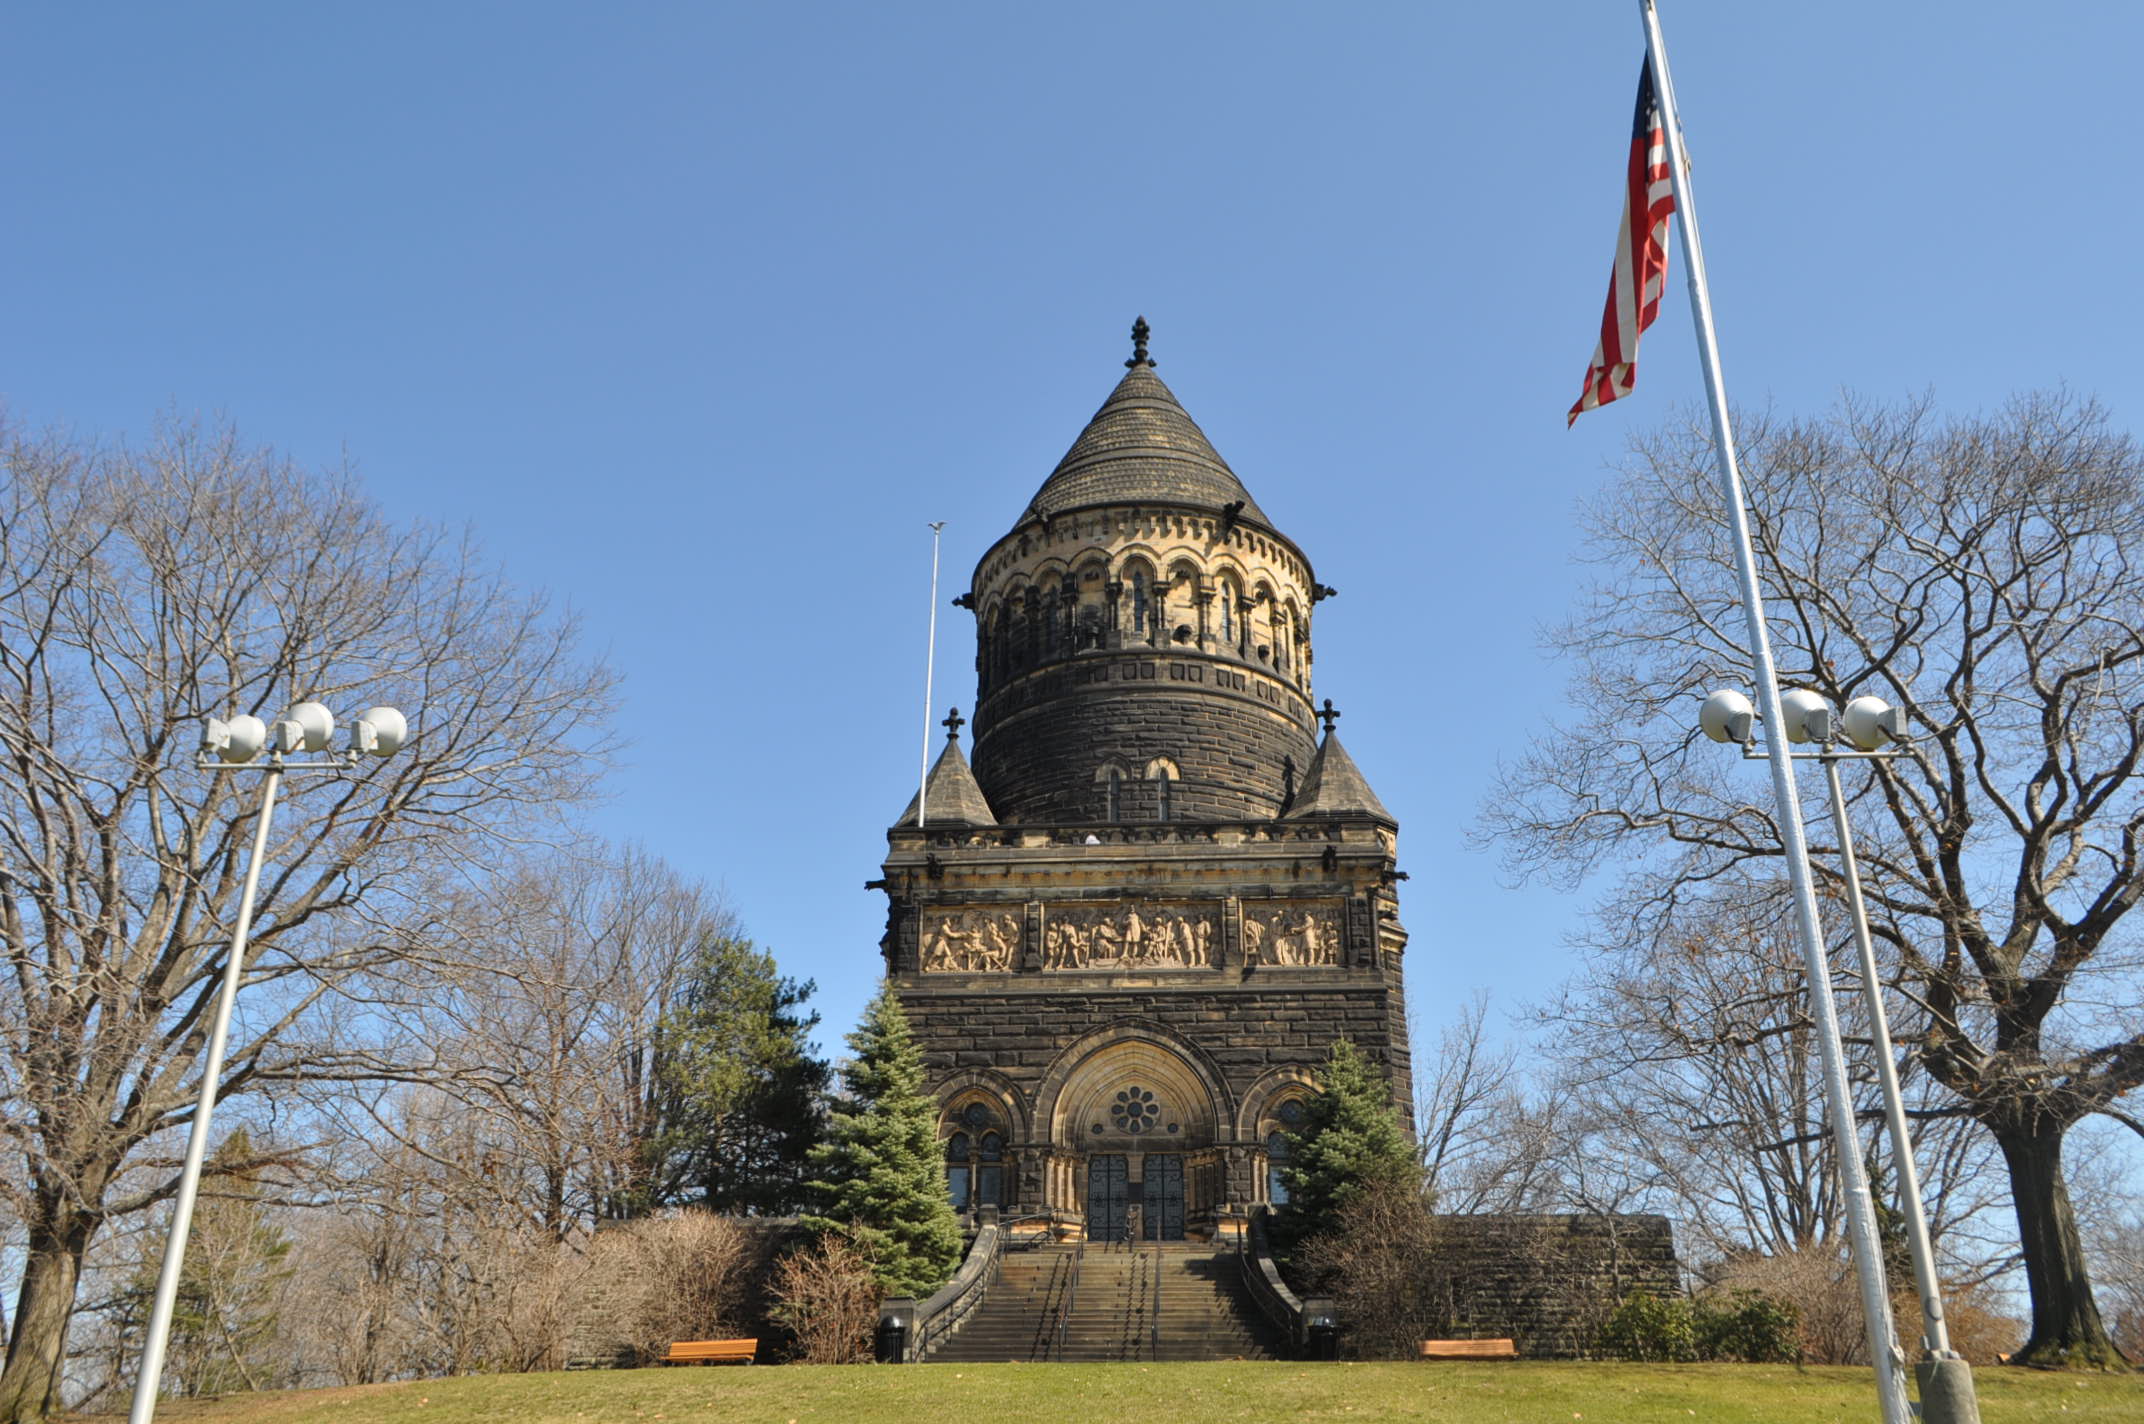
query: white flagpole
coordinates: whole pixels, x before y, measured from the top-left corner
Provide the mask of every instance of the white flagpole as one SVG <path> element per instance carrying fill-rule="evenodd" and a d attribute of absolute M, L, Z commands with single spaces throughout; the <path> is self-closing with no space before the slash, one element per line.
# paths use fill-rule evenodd
<path fill-rule="evenodd" d="M 933 679 L 935 656 L 935 632 L 938 599 L 940 542 L 945 521 L 936 521 L 929 524 L 933 534 L 931 586 L 928 628 L 925 689 L 919 774 L 919 791 L 917 807 L 917 824 L 919 829 L 927 824 L 927 784 L 934 694 Z"/>
<path fill-rule="evenodd" d="M 1766 729 L 1777 814 L 1824 1069 L 1832 1134 L 1884 1424 L 1911 1424 L 1902 1357 L 1895 1344 L 1873 1205 L 1862 1161 L 1818 907 L 1814 894 L 1792 758 L 1778 731 L 1785 723 L 1751 544 L 1743 490 L 1733 440 L 1695 210 L 1662 35 L 1653 0 L 1640 0 L 1657 98 L 1660 103 L 1678 226 L 1682 235 L 1688 287 L 1710 409 L 1721 484 L 1733 536 L 1761 716 Z"/>

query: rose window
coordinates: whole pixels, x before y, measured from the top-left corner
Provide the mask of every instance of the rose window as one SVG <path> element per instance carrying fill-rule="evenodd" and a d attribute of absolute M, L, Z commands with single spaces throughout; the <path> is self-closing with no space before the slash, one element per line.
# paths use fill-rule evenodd
<path fill-rule="evenodd" d="M 1133 1134 L 1140 1134 L 1151 1130 L 1158 1124 L 1161 1114 L 1160 1105 L 1152 1092 L 1140 1087 L 1130 1087 L 1117 1093 L 1110 1111 L 1112 1121 L 1119 1130 Z"/>

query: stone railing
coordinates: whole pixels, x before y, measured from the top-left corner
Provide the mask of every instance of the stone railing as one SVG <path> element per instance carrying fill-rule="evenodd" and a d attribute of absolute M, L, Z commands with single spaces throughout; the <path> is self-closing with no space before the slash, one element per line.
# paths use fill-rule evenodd
<path fill-rule="evenodd" d="M 980 1304 L 995 1278 L 1005 1240 L 996 1207 L 981 1208 L 981 1226 L 966 1256 L 950 1280 L 933 1295 L 920 1303 L 911 1297 L 890 1297 L 881 1302 L 876 1354 L 881 1363 L 922 1363 Z"/>
<path fill-rule="evenodd" d="M 1248 1291 L 1266 1317 L 1286 1333 L 1296 1356 L 1303 1358 L 1332 1358 L 1337 1319 L 1333 1303 L 1328 1297 L 1298 1297 L 1285 1282 L 1272 1256 L 1269 1241 L 1270 1206 L 1263 1204 L 1252 1207 L 1247 1227 L 1238 1237 L 1238 1263 Z"/>

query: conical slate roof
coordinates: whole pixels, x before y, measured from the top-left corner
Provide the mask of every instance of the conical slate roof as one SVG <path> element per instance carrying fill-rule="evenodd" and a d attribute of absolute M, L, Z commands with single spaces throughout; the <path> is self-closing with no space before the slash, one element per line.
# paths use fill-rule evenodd
<path fill-rule="evenodd" d="M 1335 735 L 1328 730 L 1285 818 L 1291 820 L 1326 815 L 1368 816 L 1397 825 Z"/>
<path fill-rule="evenodd" d="M 927 828 L 933 826 L 992 827 L 998 823 L 961 750 L 956 734 L 948 738 L 947 744 L 926 778 L 925 786 L 928 796 Z M 895 827 L 917 825 L 918 798 L 912 797 Z"/>
<path fill-rule="evenodd" d="M 1216 510 L 1241 501 L 1240 515 L 1271 527 L 1271 523 L 1144 356 L 1143 344 L 1125 375 L 1030 502 L 1022 520 L 1052 517 L 1074 509 L 1110 504 L 1173 503 Z"/>

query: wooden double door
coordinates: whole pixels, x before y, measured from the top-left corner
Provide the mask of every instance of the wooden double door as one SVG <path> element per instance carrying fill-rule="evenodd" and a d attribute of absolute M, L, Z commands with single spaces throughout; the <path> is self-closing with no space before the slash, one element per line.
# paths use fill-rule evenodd
<path fill-rule="evenodd" d="M 1148 1241 L 1184 1240 L 1185 1195 L 1183 1157 L 1177 1154 L 1145 1154 L 1143 1161 L 1143 1181 L 1130 1180 L 1128 1157 L 1118 1154 L 1097 1154 L 1089 1158 L 1086 1215 L 1088 1240 L 1114 1242 L 1127 1239 L 1131 1207 L 1140 1207 L 1141 1238 Z"/>

